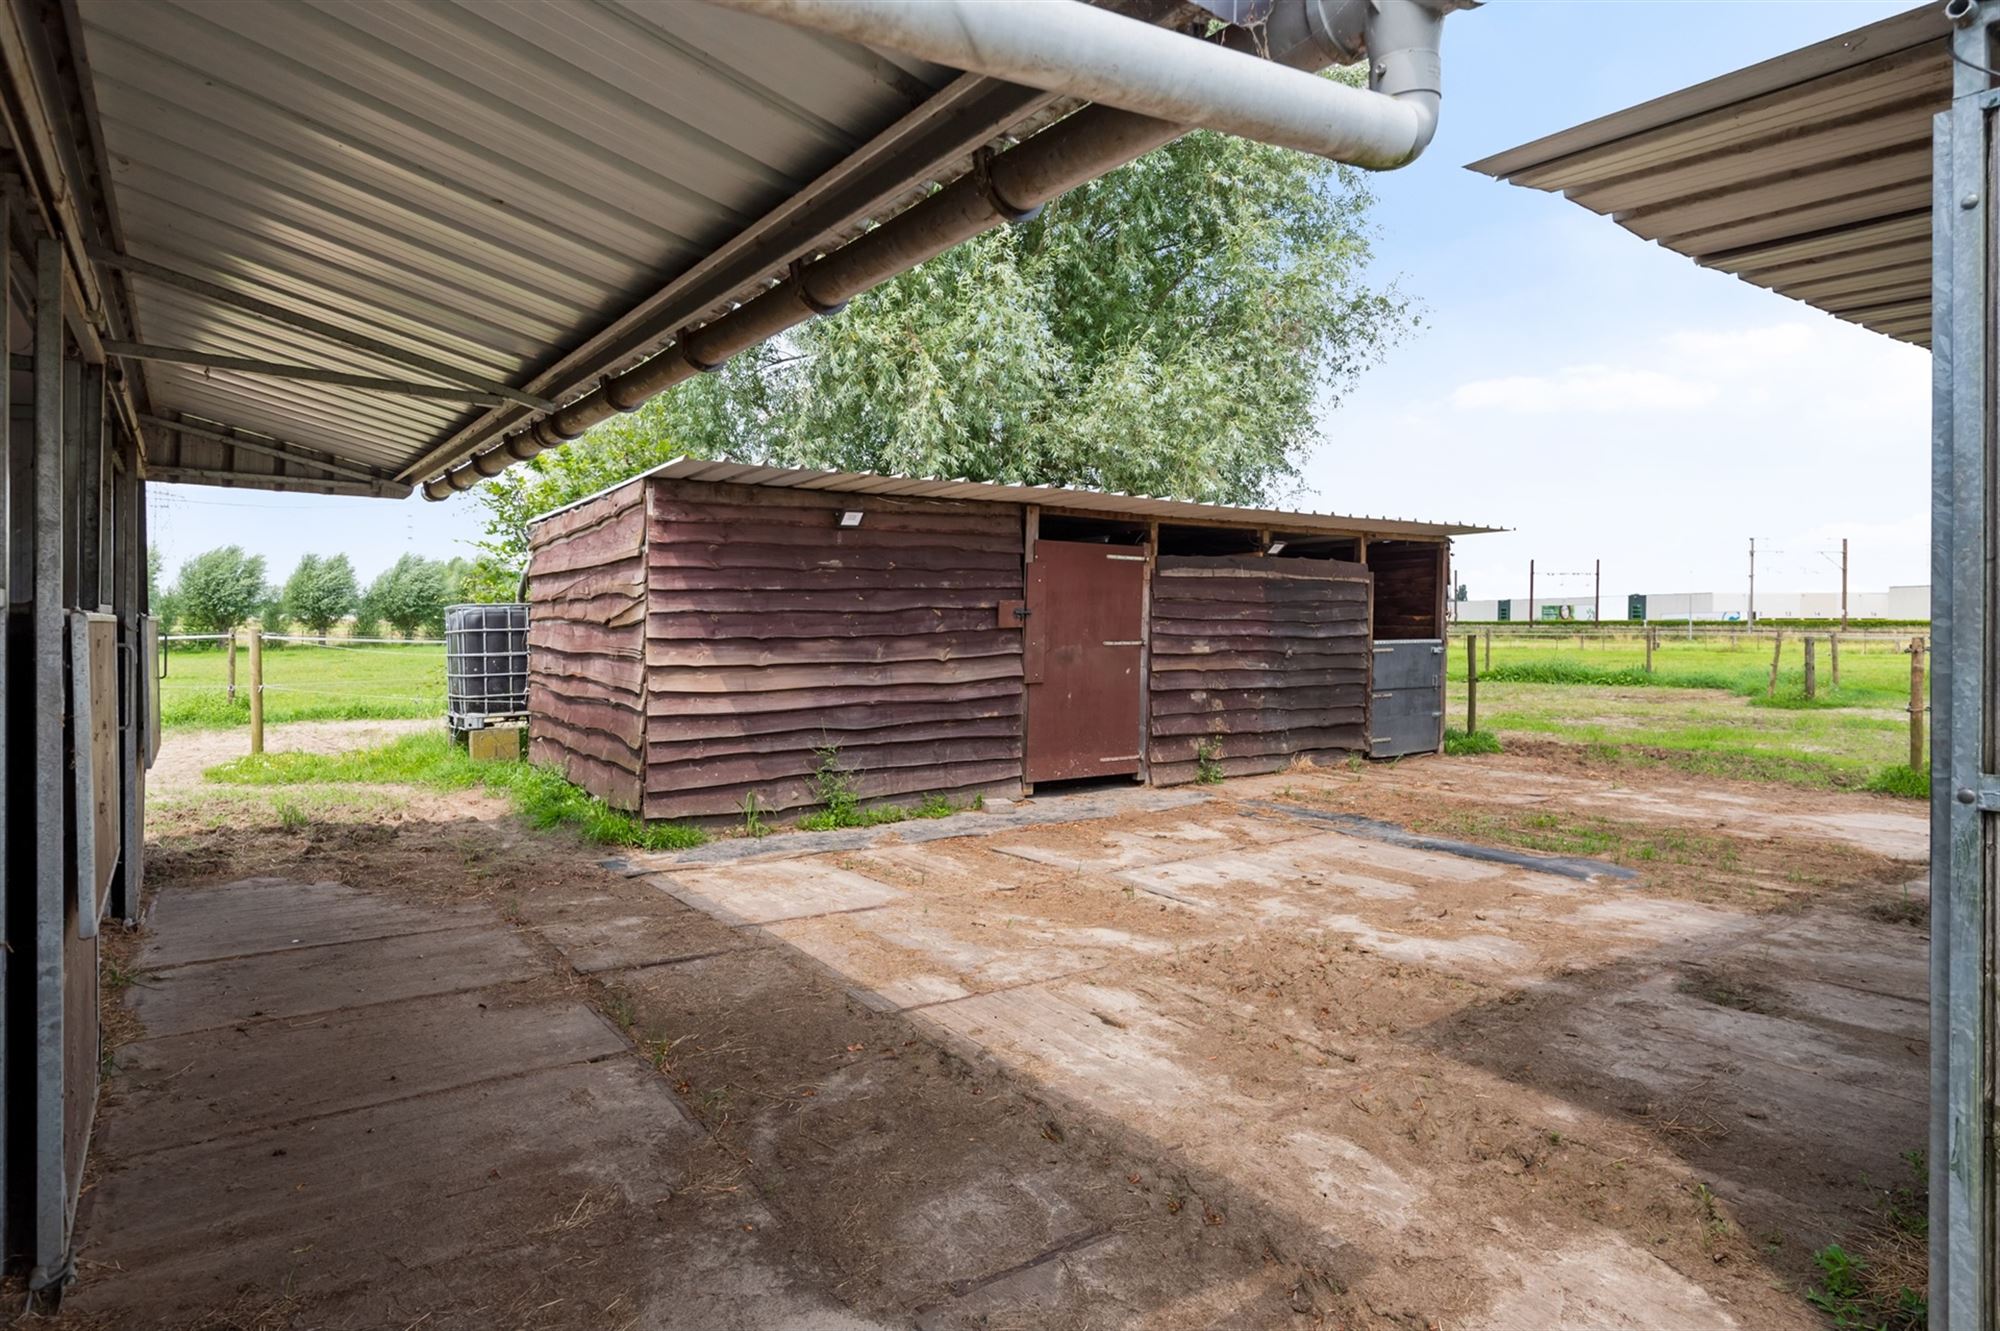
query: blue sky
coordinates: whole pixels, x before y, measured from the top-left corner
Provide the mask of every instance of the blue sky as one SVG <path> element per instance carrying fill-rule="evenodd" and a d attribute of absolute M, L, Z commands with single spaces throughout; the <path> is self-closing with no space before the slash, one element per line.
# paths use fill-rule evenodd
<path fill-rule="evenodd" d="M 1420 301 L 1424 326 L 1321 417 L 1322 438 L 1295 499 L 1302 508 L 1474 521 L 1514 530 L 1460 542 L 1457 573 L 1473 597 L 1525 596 L 1527 560 L 1552 573 L 1604 564 L 1607 599 L 1631 591 L 1740 590 L 1748 538 L 1758 538 L 1760 582 L 1769 591 L 1835 589 L 1838 574 L 1823 553 L 1851 537 L 1855 590 L 1928 580 L 1928 356 L 1690 263 L 1554 196 L 1498 184 L 1462 169 L 1468 161 L 1910 8 L 1861 0 L 1496 0 L 1447 24 L 1445 112 L 1435 144 L 1416 165 L 1376 179 L 1377 273 Z M 304 551 L 347 549 L 365 579 L 406 553 L 465 554 L 480 525 L 471 500 L 387 502 L 156 485 L 150 522 L 170 572 L 186 557 L 230 540 L 264 556 L 280 578 Z M 1542 595 L 1587 594 L 1588 585 L 1542 578 Z"/>

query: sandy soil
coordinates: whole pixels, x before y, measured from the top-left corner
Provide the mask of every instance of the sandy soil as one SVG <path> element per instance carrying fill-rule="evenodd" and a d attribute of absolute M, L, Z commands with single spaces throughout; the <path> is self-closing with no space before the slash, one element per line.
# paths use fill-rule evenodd
<path fill-rule="evenodd" d="M 1925 1130 L 1921 810 L 1905 802 L 1599 772 L 1571 753 L 1540 752 L 1477 760 L 1431 760 L 1231 781 L 1201 806 L 934 843 L 774 858 L 626 878 L 563 837 L 528 832 L 483 804 L 382 822 L 241 825 L 175 835 L 154 852 L 152 885 L 174 892 L 260 873 L 342 881 L 431 902 L 482 901 L 559 954 L 733 1164 L 725 1187 L 751 1187 L 770 1209 L 799 1263 L 868 1325 L 955 1327 L 1741 1328 L 1815 1328 L 1810 1252 L 1831 1240 L 1864 1249 Z M 1310 815 L 1354 813 L 1470 840 L 1602 854 L 1638 876 L 1585 882 L 1360 839 Z M 439 1307 L 425 1326 L 471 1325 L 466 1309 Z M 679 1326 L 666 1307 L 641 1325 Z"/>
<path fill-rule="evenodd" d="M 202 773 L 208 768 L 249 753 L 248 729 L 212 730 L 176 729 L 163 732 L 160 750 L 147 777 L 148 794 L 154 796 L 200 787 Z M 363 721 L 294 722 L 266 727 L 266 751 L 273 753 L 291 751 L 331 753 L 377 745 L 400 736 L 438 728 L 437 720 L 373 720 Z"/>

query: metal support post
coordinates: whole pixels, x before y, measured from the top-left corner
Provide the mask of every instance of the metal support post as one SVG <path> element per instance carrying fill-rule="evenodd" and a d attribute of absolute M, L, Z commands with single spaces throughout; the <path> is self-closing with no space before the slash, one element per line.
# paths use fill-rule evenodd
<path fill-rule="evenodd" d="M 31 1289 L 39 1291 L 67 1280 L 67 1187 L 64 1124 L 64 933 L 67 875 L 65 723 L 64 480 L 64 377 L 63 258 L 60 241 L 44 236 L 36 246 L 36 308 L 34 314 L 34 730 L 36 751 L 35 828 L 35 1058 L 33 1227 Z"/>
<path fill-rule="evenodd" d="M 1994 257 L 2000 236 L 1992 195 L 2000 184 L 1999 79 L 1990 72 L 2000 60 L 2000 0 L 1952 0 L 1954 102 L 1933 121 L 1933 442 L 1931 848 L 1931 1080 L 1928 1325 L 1935 1331 L 1992 1331 L 1996 1312 L 1995 1103 L 1995 981 L 1996 815 L 2000 805 L 1994 748 L 2000 696 L 1990 605 L 1993 597 L 1995 479 L 1989 462 L 2000 448 L 1993 367 L 1995 326 Z"/>

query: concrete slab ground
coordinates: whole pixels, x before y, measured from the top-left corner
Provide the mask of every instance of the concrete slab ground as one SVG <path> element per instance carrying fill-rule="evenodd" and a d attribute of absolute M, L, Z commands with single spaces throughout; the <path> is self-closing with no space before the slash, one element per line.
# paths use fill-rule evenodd
<path fill-rule="evenodd" d="M 1036 799 L 960 836 L 887 828 L 600 868 L 585 850 L 481 821 L 370 831 L 255 829 L 175 848 L 127 998 L 146 1033 L 117 1049 L 83 1226 L 83 1278 L 65 1313 L 87 1326 L 485 1328 L 1311 1328 L 1483 1331 L 1818 1331 L 1810 1253 L 1835 1240 L 1877 1261 L 1909 1152 L 1924 1143 L 1925 975 L 1917 810 L 1869 797 L 1823 796 L 1811 808 L 1749 786 L 1690 792 L 1512 759 L 1289 773 L 1161 801 Z M 1458 842 L 1529 852 L 1519 863 L 1430 848 Z M 1410 829 L 1407 844 L 1358 833 L 1371 818 Z"/>
<path fill-rule="evenodd" d="M 666 1307 L 686 1326 L 865 1328 L 814 1282 L 805 1282 L 754 1190 L 717 1182 L 740 1172 L 538 941 L 503 924 L 488 907 L 419 905 L 355 885 L 264 878 L 165 894 L 153 914 L 130 1001 L 148 1034 L 122 1047 L 82 1219 L 84 1279 L 66 1312 L 121 1327 L 652 1326 Z"/>

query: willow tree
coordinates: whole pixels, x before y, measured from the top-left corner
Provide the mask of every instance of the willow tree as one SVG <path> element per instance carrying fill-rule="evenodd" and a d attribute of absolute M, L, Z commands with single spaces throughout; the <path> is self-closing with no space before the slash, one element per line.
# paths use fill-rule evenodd
<path fill-rule="evenodd" d="M 1192 134 L 1050 204 L 1039 218 L 970 240 L 795 331 L 486 484 L 478 493 L 486 510 L 489 552 L 517 565 L 531 518 L 674 456 L 1000 481 L 1072 485 L 1223 503 L 1270 502 L 1294 480 L 1317 435 L 1317 419 L 1412 321 L 1397 290 L 1368 281 L 1370 195 L 1361 173 L 1306 155 L 1207 132 Z"/>

